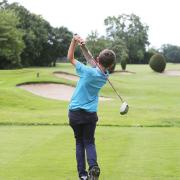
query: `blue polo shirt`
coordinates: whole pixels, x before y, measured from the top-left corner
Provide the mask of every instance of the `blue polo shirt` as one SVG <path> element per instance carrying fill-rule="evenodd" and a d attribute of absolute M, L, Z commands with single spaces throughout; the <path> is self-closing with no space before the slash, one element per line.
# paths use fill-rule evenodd
<path fill-rule="evenodd" d="M 77 75 L 80 77 L 79 81 L 78 81 L 74 92 L 69 105 L 69 110 L 76 110 L 83 109 L 88 112 L 97 112 L 98 102 L 98 94 L 100 90 L 105 84 L 107 80 L 108 72 L 106 75 L 102 73 L 98 67 L 94 67 L 94 68 L 86 66 L 78 61 L 77 60 L 75 66 Z"/>

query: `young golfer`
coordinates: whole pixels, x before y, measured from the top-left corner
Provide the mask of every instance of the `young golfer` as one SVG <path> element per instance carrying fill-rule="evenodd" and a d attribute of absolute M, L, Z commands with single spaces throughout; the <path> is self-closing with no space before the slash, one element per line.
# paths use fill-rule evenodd
<path fill-rule="evenodd" d="M 100 52 L 100 53 L 96 60 L 97 60 L 98 66 L 94 63 L 90 63 L 92 67 L 87 66 L 83 64 L 74 58 L 74 53 L 75 49 L 78 44 L 81 46 L 86 43 L 79 35 L 75 35 L 72 40 L 68 52 L 68 58 L 76 70 L 76 72 L 80 78 L 78 82 L 70 102 L 69 107 L 69 121 L 70 125 L 73 129 L 76 142 L 76 152 L 77 168 L 80 180 L 88 180 L 86 179 L 94 180 L 98 179 L 100 173 L 100 169 L 97 162 L 97 158 L 94 135 L 95 133 L 96 124 L 98 120 L 97 112 L 98 102 L 98 94 L 100 90 L 105 84 L 107 80 L 108 75 L 108 70 L 115 62 L 116 56 L 115 58 L 115 53 L 111 50 L 106 49 Z M 85 152 L 86 154 L 87 160 L 89 167 L 89 174 L 86 170 L 86 165 Z M 100 71 L 99 66 L 101 69 Z"/>

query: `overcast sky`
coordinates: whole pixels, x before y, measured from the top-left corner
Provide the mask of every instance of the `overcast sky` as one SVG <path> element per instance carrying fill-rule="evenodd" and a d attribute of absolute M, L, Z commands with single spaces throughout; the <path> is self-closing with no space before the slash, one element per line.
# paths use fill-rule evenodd
<path fill-rule="evenodd" d="M 141 22 L 147 24 L 149 27 L 149 31 L 148 33 L 151 46 L 158 48 L 163 44 L 169 43 L 180 46 L 180 9 L 179 11 L 180 4 L 180 0 L 49 0 L 10 0 L 7 2 L 18 2 L 32 12 L 43 16 L 43 18 L 50 22 L 51 25 L 55 27 L 65 26 L 71 31 L 80 35 L 85 39 L 89 33 L 90 34 L 91 30 L 97 30 L 100 35 L 105 35 L 105 31 L 104 20 L 107 16 L 117 16 L 124 13 L 128 14 L 133 13 L 137 15 L 141 18 Z"/>

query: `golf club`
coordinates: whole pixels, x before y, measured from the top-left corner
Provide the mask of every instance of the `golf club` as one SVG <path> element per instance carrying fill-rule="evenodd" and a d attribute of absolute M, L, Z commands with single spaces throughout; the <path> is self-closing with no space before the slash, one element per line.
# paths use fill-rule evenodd
<path fill-rule="evenodd" d="M 97 62 L 96 61 L 90 52 L 85 44 L 86 43 L 81 43 L 81 48 L 84 56 L 87 61 L 91 64 L 93 64 L 90 62 L 94 62 L 92 63 L 94 64 L 100 69 L 102 73 L 106 76 L 104 72 Z M 124 101 L 117 91 L 116 90 L 112 83 L 111 82 L 107 76 L 107 79 L 110 85 L 113 89 L 115 93 L 116 93 L 120 100 L 121 100 L 122 104 L 120 108 L 120 114 L 122 115 L 127 114 L 127 113 L 129 109 L 128 103 Z M 77 35 L 76 33 L 75 35 Z"/>

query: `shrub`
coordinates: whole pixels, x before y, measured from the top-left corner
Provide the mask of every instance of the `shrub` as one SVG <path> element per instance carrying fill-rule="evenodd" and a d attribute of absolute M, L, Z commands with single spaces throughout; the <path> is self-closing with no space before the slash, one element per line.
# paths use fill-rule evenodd
<path fill-rule="evenodd" d="M 164 56 L 163 56 L 160 54 L 157 54 L 153 55 L 150 59 L 149 64 L 151 68 L 155 71 L 160 73 L 164 71 L 166 66 L 166 62 Z"/>
<path fill-rule="evenodd" d="M 124 70 L 126 70 L 126 66 L 127 62 L 126 59 L 122 59 L 120 63 L 121 65 L 122 70 L 126 71 Z"/>

